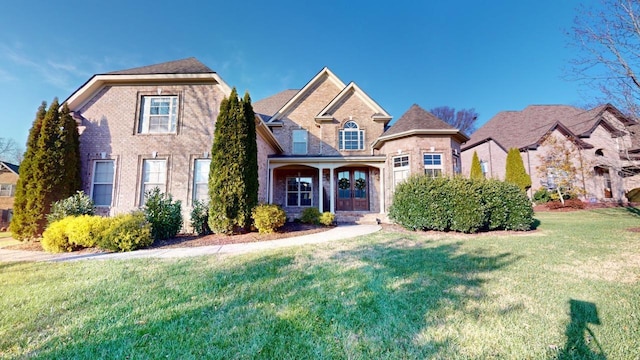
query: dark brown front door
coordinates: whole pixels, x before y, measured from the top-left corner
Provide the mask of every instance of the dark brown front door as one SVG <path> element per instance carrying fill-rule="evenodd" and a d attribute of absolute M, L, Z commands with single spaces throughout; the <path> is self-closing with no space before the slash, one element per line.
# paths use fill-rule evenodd
<path fill-rule="evenodd" d="M 368 186 L 367 169 L 343 169 L 338 171 L 337 182 L 337 211 L 369 211 Z"/>

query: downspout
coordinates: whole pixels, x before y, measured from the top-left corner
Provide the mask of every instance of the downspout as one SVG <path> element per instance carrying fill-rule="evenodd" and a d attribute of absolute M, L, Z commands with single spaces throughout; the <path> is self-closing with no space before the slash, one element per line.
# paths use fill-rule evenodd
<path fill-rule="evenodd" d="M 583 162 L 583 158 L 582 151 L 584 149 L 578 148 L 580 163 L 581 173 L 582 177 L 583 191 L 583 196 L 586 200 L 586 186 L 585 175 L 584 171 L 585 171 Z"/>
<path fill-rule="evenodd" d="M 531 173 L 531 172 L 530 153 L 528 148 L 526 149 L 527 159 L 527 165 L 528 171 L 530 178 L 532 178 Z M 531 199 L 533 196 L 533 182 L 532 185 L 529 190 L 529 193 Z"/>

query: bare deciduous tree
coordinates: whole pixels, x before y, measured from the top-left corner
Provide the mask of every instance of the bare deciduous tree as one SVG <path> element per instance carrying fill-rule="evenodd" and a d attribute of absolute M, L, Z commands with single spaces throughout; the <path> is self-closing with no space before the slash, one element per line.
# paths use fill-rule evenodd
<path fill-rule="evenodd" d="M 4 161 L 16 164 L 20 163 L 22 159 L 22 151 L 20 147 L 13 139 L 9 138 L 0 138 L 0 161 Z"/>
<path fill-rule="evenodd" d="M 430 112 L 437 117 L 456 128 L 467 135 L 469 135 L 476 130 L 476 122 L 478 115 L 474 108 L 468 109 L 461 109 L 456 112 L 456 109 L 448 106 L 440 106 L 430 109 Z"/>

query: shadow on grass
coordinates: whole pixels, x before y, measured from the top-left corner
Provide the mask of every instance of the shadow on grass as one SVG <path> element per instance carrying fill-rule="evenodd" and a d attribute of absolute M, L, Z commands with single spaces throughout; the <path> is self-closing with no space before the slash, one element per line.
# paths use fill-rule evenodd
<path fill-rule="evenodd" d="M 571 299 L 569 302 L 570 308 L 570 322 L 567 326 L 565 333 L 567 339 L 565 345 L 556 358 L 560 360 L 572 359 L 605 360 L 606 357 L 595 335 L 588 325 L 590 324 L 597 325 L 601 324 L 598 314 L 596 304 L 584 301 Z"/>
<path fill-rule="evenodd" d="M 540 228 L 541 222 L 539 219 L 535 218 L 534 217 L 533 222 L 531 225 L 531 230 L 535 230 L 538 229 L 539 226 Z"/>
<path fill-rule="evenodd" d="M 146 269 L 129 267 L 122 281 L 135 283 L 131 293 L 126 293 L 118 282 L 105 284 L 104 294 L 113 294 L 96 303 L 108 303 L 109 312 L 85 311 L 80 320 L 68 324 L 70 320 L 48 325 L 65 331 L 53 334 L 28 355 L 45 358 L 97 357 L 104 358 L 266 358 L 425 358 L 455 353 L 455 340 L 447 335 L 437 338 L 423 336 L 425 329 L 447 326 L 449 309 L 462 308 L 466 300 L 487 297 L 482 290 L 483 275 L 511 264 L 518 259 L 507 253 L 497 254 L 459 252 L 460 243 L 417 242 L 408 237 L 400 236 L 382 243 L 364 244 L 345 251 L 324 253 L 303 252 L 295 255 L 279 254 L 244 260 L 222 268 L 213 266 L 205 260 L 168 263 L 148 280 L 138 279 Z M 68 300 L 67 308 L 83 307 L 80 297 Z M 96 289 L 77 289 L 87 293 Z"/>
<path fill-rule="evenodd" d="M 640 209 L 636 207 L 627 206 L 625 208 L 627 212 L 633 215 L 640 216 Z"/>

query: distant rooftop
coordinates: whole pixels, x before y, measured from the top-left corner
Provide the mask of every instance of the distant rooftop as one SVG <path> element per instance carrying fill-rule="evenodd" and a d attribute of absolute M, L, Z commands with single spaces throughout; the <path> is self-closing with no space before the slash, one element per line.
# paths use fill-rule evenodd
<path fill-rule="evenodd" d="M 186 74 L 209 73 L 216 73 L 214 71 L 202 63 L 194 57 L 156 64 L 105 73 L 108 75 L 138 75 L 161 74 Z"/>

